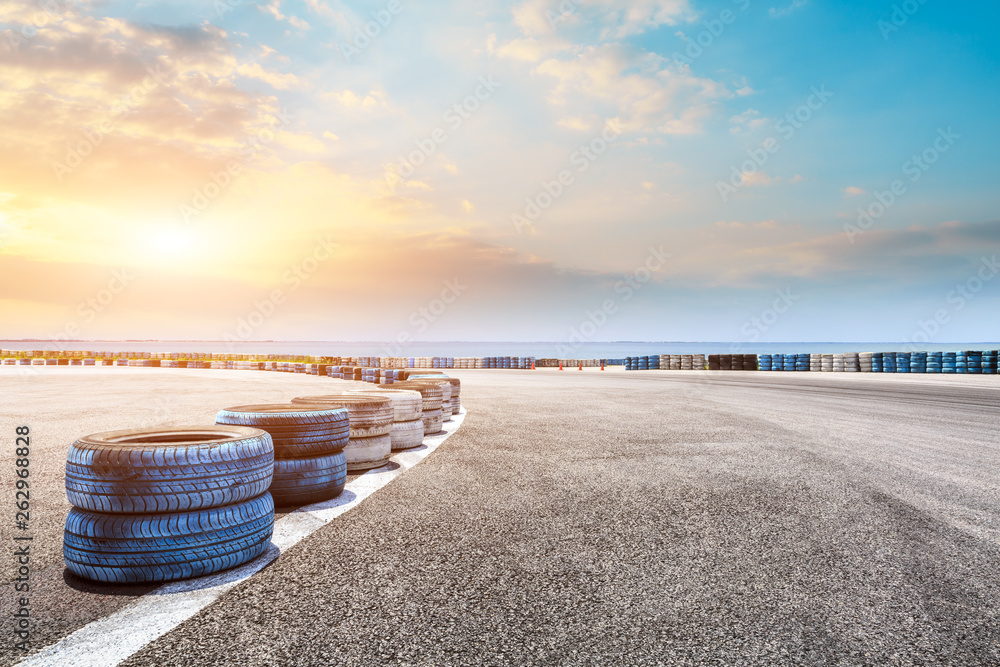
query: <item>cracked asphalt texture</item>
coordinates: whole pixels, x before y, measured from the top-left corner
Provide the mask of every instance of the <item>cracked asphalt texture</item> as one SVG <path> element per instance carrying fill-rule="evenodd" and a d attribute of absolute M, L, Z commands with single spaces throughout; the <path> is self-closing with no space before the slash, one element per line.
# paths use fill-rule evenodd
<path fill-rule="evenodd" d="M 463 382 L 462 401 L 469 413 L 462 428 L 426 460 L 348 513 L 300 543 L 259 574 L 123 663 L 127 665 L 610 665 L 1000 665 L 1000 435 L 997 428 L 1000 378 L 987 376 L 924 376 L 859 374 L 547 371 L 453 371 Z"/>

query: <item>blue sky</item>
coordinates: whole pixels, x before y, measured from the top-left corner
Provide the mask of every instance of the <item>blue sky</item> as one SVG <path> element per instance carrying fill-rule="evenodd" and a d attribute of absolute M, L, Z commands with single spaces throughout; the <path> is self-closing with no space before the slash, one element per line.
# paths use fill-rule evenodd
<path fill-rule="evenodd" d="M 55 16 L 0 2 L 0 27 L 10 37 L 36 24 L 38 33 L 7 54 L 0 215 L 4 216 L 1 310 L 21 322 L 9 335 L 49 336 L 79 318 L 79 304 L 100 289 L 114 267 L 134 266 L 142 276 L 80 332 L 82 337 L 222 338 L 257 308 L 263 296 L 282 289 L 285 299 L 248 337 L 267 338 L 394 339 L 409 332 L 426 339 L 561 340 L 610 299 L 617 306 L 592 340 L 732 340 L 753 343 L 756 340 L 901 341 L 944 312 L 933 342 L 996 339 L 998 281 L 989 260 L 1000 250 L 997 214 L 998 7 L 994 3 L 528 0 L 526 2 L 436 3 L 323 1 L 82 3 Z M 115 119 L 107 141 L 61 181 L 52 172 L 84 128 Z M 425 331 L 414 332 L 413 315 L 437 297 L 448 279 L 469 286 Z M 338 252 L 295 286 L 281 278 L 313 251 L 316 237 L 332 235 Z M 192 215 L 193 194 L 235 158 L 241 168 L 219 195 Z M 144 77 L 142 66 L 163 68 L 163 81 L 116 117 L 113 104 Z M 786 312 L 747 341 L 747 323 L 772 307 L 778 293 L 796 295 Z M 627 298 L 622 288 L 654 256 L 669 254 Z M 351 52 L 344 48 L 381 12 L 386 25 Z M 879 212 L 867 229 L 858 227 L 859 208 Z M 353 319 L 330 314 L 328 304 L 359 313 Z M 247 138 L 268 137 L 259 149 L 248 150 Z M 39 276 L 26 290 L 14 276 Z"/>

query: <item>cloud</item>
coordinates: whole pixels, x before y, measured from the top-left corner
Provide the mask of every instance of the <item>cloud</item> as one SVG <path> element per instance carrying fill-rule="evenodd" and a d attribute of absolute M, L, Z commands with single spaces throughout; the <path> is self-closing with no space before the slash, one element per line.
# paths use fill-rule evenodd
<path fill-rule="evenodd" d="M 553 106 L 572 109 L 589 108 L 606 118 L 617 118 L 625 131 L 671 134 L 690 134 L 698 132 L 718 101 L 731 98 L 732 94 L 723 86 L 712 80 L 695 77 L 688 72 L 671 68 L 665 60 L 654 54 L 639 52 L 621 45 L 607 44 L 582 48 L 570 55 L 546 60 L 533 69 L 537 75 L 550 78 L 554 81 L 548 100 Z"/>
<path fill-rule="evenodd" d="M 753 187 L 765 186 L 773 184 L 776 179 L 768 176 L 762 171 L 756 171 L 754 172 L 745 172 L 741 173 L 743 185 Z"/>
<path fill-rule="evenodd" d="M 780 8 L 773 7 L 769 9 L 769 16 L 772 18 L 781 18 L 789 15 L 808 4 L 808 0 L 793 0 L 790 5 Z"/>
<path fill-rule="evenodd" d="M 695 17 L 695 13 L 687 0 L 579 0 L 569 4 L 561 0 L 526 0 L 512 9 L 513 22 L 525 36 L 536 36 L 549 35 L 567 25 L 582 25 L 595 24 L 599 26 L 602 39 L 617 39 L 653 30 L 665 25 L 672 26 Z"/>
<path fill-rule="evenodd" d="M 760 112 L 752 108 L 730 118 L 730 132 L 736 134 L 753 131 L 769 124 L 770 120 L 761 116 Z"/>
<path fill-rule="evenodd" d="M 290 73 L 281 73 L 266 70 L 258 63 L 249 63 L 237 66 L 236 71 L 240 75 L 262 81 L 279 90 L 287 90 L 306 87 L 305 83 L 295 75 Z"/>
<path fill-rule="evenodd" d="M 849 186 L 841 190 L 844 198 L 853 197 L 862 195 L 866 194 L 866 190 L 862 188 L 855 186 Z"/>

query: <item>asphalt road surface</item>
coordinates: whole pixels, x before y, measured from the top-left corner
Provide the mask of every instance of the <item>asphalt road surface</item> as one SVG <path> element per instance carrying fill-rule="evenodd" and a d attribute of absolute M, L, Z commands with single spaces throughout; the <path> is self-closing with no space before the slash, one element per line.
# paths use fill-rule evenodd
<path fill-rule="evenodd" d="M 122 664 L 129 665 L 575 665 L 777 665 L 1000 665 L 1000 433 L 1000 377 L 791 373 L 600 372 L 588 371 L 457 371 L 468 415 L 461 429 L 418 466 L 281 556 L 276 562 Z M 38 623 L 60 626 L 43 636 L 53 639 L 121 604 L 112 594 L 52 577 L 46 604 L 53 606 L 67 590 L 79 601 L 75 608 L 41 614 Z M 267 399 L 302 394 L 282 384 Z"/>

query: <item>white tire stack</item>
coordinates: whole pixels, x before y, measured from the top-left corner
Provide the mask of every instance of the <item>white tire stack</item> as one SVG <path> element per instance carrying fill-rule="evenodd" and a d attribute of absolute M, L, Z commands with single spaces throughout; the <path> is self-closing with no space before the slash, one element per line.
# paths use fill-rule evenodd
<path fill-rule="evenodd" d="M 457 398 L 458 390 L 453 385 L 452 379 L 445 376 L 421 376 L 419 373 L 408 376 L 407 381 L 428 382 L 434 383 L 440 385 L 442 389 L 442 418 L 444 422 L 451 421 L 453 415 L 459 412 L 460 407 L 457 402 L 452 400 Z"/>
<path fill-rule="evenodd" d="M 845 353 L 844 360 L 845 372 L 859 372 L 860 368 L 858 353 Z"/>
<path fill-rule="evenodd" d="M 378 389 L 355 389 L 344 393 L 347 394 L 374 395 L 388 398 L 392 401 L 394 412 L 394 419 L 392 428 L 390 432 L 391 446 L 392 451 L 403 450 L 419 446 L 422 442 L 424 434 L 422 415 L 423 401 L 421 394 L 414 390 Z"/>
<path fill-rule="evenodd" d="M 692 359 L 692 355 L 680 355 L 680 370 L 684 370 L 688 371 L 692 370 L 693 363 Z"/>
<path fill-rule="evenodd" d="M 872 352 L 864 352 L 858 354 L 859 360 L 859 371 L 868 373 L 872 372 Z"/>
<path fill-rule="evenodd" d="M 822 372 L 822 354 L 810 354 L 810 372 Z"/>
<path fill-rule="evenodd" d="M 681 370 L 681 355 L 669 355 L 669 361 L 668 370 Z"/>
<path fill-rule="evenodd" d="M 832 372 L 834 369 L 834 354 L 822 354 L 821 369 L 822 372 Z"/>
<path fill-rule="evenodd" d="M 413 390 L 419 392 L 422 397 L 422 418 L 425 436 L 431 434 L 438 433 L 442 430 L 443 418 L 442 408 L 443 400 L 443 390 L 441 382 L 408 381 L 394 383 L 391 388 L 396 389 Z"/>
<path fill-rule="evenodd" d="M 354 394 L 298 397 L 291 401 L 296 405 L 312 405 L 329 406 L 346 409 L 349 415 L 350 435 L 348 443 L 344 450 L 347 462 L 347 472 L 363 471 L 386 465 L 391 454 L 391 433 L 394 422 L 394 407 L 391 399 L 382 396 Z"/>
<path fill-rule="evenodd" d="M 845 355 L 841 353 L 833 354 L 833 372 L 845 372 Z"/>
<path fill-rule="evenodd" d="M 706 370 L 706 356 L 703 354 L 696 354 L 692 356 L 692 370 L 701 371 Z"/>

